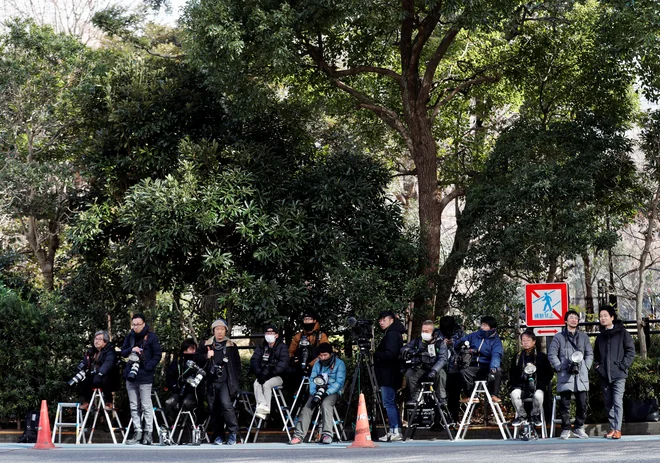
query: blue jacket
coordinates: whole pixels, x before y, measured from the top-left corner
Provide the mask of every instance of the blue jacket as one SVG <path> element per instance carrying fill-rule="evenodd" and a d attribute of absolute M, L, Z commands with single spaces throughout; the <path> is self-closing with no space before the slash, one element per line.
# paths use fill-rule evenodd
<path fill-rule="evenodd" d="M 502 343 L 495 329 L 484 331 L 480 329 L 463 337 L 455 343 L 455 349 L 467 340 L 470 344 L 470 348 L 474 350 L 473 361 L 478 361 L 479 365 L 489 365 L 490 369 L 500 368 L 503 355 L 503 348 Z"/>
<path fill-rule="evenodd" d="M 334 362 L 328 366 L 322 366 L 320 361 L 317 361 L 314 365 L 310 377 L 310 394 L 316 394 L 316 385 L 313 381 L 314 378 L 320 375 L 327 375 L 328 387 L 326 392 L 328 396 L 335 393 L 342 394 L 344 384 L 346 377 L 346 367 L 344 362 L 334 354 Z"/>
<path fill-rule="evenodd" d="M 157 364 L 161 361 L 162 351 L 158 336 L 150 330 L 149 326 L 146 324 L 140 334 L 136 336 L 135 332 L 131 330 L 125 340 L 121 350 L 121 355 L 125 358 L 129 356 L 133 348 L 137 346 L 143 349 L 140 362 L 141 364 L 135 382 L 137 384 L 152 384 L 154 380 L 154 374 Z M 128 363 L 124 370 L 124 379 L 126 379 L 130 370 Z"/>

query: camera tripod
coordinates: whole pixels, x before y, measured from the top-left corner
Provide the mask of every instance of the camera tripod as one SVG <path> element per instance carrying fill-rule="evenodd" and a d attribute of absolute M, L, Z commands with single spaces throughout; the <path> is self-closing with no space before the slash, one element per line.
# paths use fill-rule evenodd
<path fill-rule="evenodd" d="M 371 416 L 374 421 L 379 417 L 387 436 L 387 426 L 384 414 L 380 390 L 376 378 L 373 363 L 366 347 L 359 346 L 356 362 L 356 367 L 352 379 L 350 393 L 348 398 L 346 414 L 342 423 L 348 423 L 347 419 L 358 379 L 359 378 L 363 367 L 366 369 L 372 393 L 372 411 Z"/>
<path fill-rule="evenodd" d="M 442 425 L 446 431 L 450 441 L 454 440 L 450 429 L 450 425 L 447 421 L 447 416 L 451 416 L 447 407 L 446 403 L 441 405 L 438 401 L 433 386 L 433 382 L 427 381 L 420 382 L 421 388 L 415 401 L 415 406 L 412 412 L 408 418 L 408 424 L 406 432 L 403 438 L 404 441 L 413 437 L 414 433 L 418 426 L 415 422 L 419 413 L 425 404 L 433 405 L 440 418 Z"/>

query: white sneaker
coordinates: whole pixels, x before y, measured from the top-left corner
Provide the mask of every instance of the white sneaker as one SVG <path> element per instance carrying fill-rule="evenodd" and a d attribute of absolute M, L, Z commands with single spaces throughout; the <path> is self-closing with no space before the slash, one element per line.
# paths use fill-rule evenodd
<path fill-rule="evenodd" d="M 390 434 L 389 432 L 382 436 L 378 439 L 381 442 L 388 442 L 389 440 Z"/>
<path fill-rule="evenodd" d="M 259 409 L 255 411 L 255 416 L 258 418 L 262 420 L 265 420 L 267 415 L 260 410 Z"/>
<path fill-rule="evenodd" d="M 560 436 L 560 440 L 561 439 L 565 440 L 570 438 L 571 436 L 571 431 L 569 430 L 563 430 Z"/>
<path fill-rule="evenodd" d="M 396 441 L 400 441 L 402 440 L 402 436 L 400 432 L 396 432 L 398 433 L 394 433 L 390 434 L 390 440 L 391 442 Z"/>
<path fill-rule="evenodd" d="M 589 437 L 584 430 L 585 429 L 581 427 L 579 428 L 574 429 L 573 434 L 577 437 L 581 439 L 588 439 Z"/>

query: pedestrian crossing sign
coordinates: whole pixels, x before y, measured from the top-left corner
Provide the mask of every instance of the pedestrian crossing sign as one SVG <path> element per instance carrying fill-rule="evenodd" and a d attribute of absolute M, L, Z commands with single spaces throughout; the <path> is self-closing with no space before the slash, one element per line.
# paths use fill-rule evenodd
<path fill-rule="evenodd" d="M 549 283 L 527 284 L 525 288 L 525 297 L 526 319 L 527 326 L 531 327 L 548 326 L 557 326 L 564 325 L 564 316 L 568 310 L 568 285 L 564 282 L 559 283 Z"/>

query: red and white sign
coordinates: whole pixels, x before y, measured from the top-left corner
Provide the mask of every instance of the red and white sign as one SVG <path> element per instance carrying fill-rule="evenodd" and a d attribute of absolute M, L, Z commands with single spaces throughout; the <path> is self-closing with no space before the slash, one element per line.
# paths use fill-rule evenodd
<path fill-rule="evenodd" d="M 563 327 L 558 326 L 556 327 L 539 327 L 533 328 L 533 332 L 538 336 L 553 336 L 560 332 L 562 332 L 561 331 Z"/>
<path fill-rule="evenodd" d="M 528 327 L 555 327 L 564 325 L 564 316 L 568 310 L 568 286 L 566 282 L 560 283 L 548 283 L 530 284 L 526 285 L 525 290 L 526 323 Z"/>

